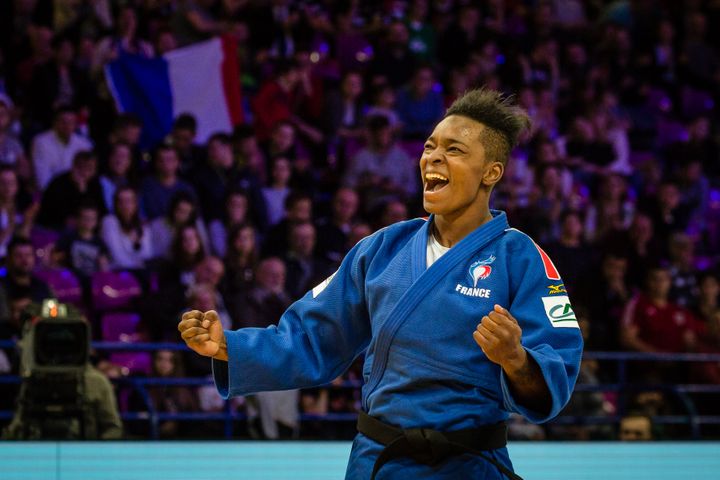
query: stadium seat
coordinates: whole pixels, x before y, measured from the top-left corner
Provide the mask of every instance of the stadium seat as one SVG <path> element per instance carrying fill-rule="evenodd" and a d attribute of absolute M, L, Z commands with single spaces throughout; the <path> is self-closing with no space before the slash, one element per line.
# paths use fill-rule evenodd
<path fill-rule="evenodd" d="M 106 341 L 126 341 L 130 342 L 134 340 L 134 336 L 137 331 L 137 326 L 141 320 L 138 314 L 130 312 L 113 312 L 103 314 L 101 320 L 102 338 Z"/>
<path fill-rule="evenodd" d="M 93 275 L 91 282 L 92 297 L 93 307 L 98 311 L 122 310 L 131 306 L 133 300 L 141 294 L 142 290 L 138 281 L 132 273 L 124 271 L 116 272 L 98 272 Z"/>
<path fill-rule="evenodd" d="M 71 270 L 65 269 L 42 269 L 35 272 L 36 276 L 48 284 L 59 301 L 65 303 L 69 303 L 79 308 L 83 308 L 82 288 L 76 275 Z"/>
<path fill-rule="evenodd" d="M 104 313 L 101 318 L 101 327 L 103 340 L 108 341 L 117 341 L 131 343 L 136 340 L 137 328 L 140 321 L 140 316 L 136 313 L 122 312 Z M 143 374 L 147 375 L 151 374 L 152 360 L 151 354 L 146 352 L 114 352 L 109 357 L 109 361 L 115 364 L 128 369 L 130 374 Z"/>
<path fill-rule="evenodd" d="M 30 234 L 30 240 L 32 244 L 36 259 L 38 265 L 47 265 L 50 259 L 49 257 L 52 249 L 59 236 L 57 232 L 39 227 L 34 227 Z"/>
<path fill-rule="evenodd" d="M 128 369 L 130 375 L 144 375 L 149 376 L 152 372 L 152 357 L 150 353 L 144 352 L 121 352 L 110 354 L 109 361 L 114 364 Z"/>

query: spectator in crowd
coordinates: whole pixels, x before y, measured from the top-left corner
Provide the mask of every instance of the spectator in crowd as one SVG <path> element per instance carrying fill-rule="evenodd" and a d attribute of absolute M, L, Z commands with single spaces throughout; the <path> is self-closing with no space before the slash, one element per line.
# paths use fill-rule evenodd
<path fill-rule="evenodd" d="M 259 141 L 263 142 L 270 138 L 273 129 L 279 122 L 291 122 L 301 131 L 308 126 L 296 116 L 293 106 L 297 105 L 302 95 L 301 86 L 300 68 L 297 62 L 293 60 L 286 60 L 277 64 L 274 78 L 270 78 L 262 84 L 253 102 L 253 111 L 255 115 L 256 134 Z"/>
<path fill-rule="evenodd" d="M 310 289 L 332 274 L 332 265 L 321 257 L 315 254 L 316 238 L 316 230 L 312 222 L 300 222 L 292 225 L 290 229 L 289 248 L 283 259 L 285 264 L 286 276 L 286 282 L 285 289 L 293 299 L 299 299 Z"/>
<path fill-rule="evenodd" d="M 671 287 L 671 276 L 668 266 L 656 265 L 647 269 L 645 289 L 628 303 L 623 314 L 620 332 L 621 345 L 627 350 L 650 353 L 655 352 L 684 352 L 693 349 L 697 342 L 697 334 L 699 326 L 694 315 L 671 301 L 669 295 Z M 638 365 L 639 373 L 645 381 L 651 382 L 675 381 L 684 376 L 680 366 L 676 364 L 657 363 L 650 365 Z"/>
<path fill-rule="evenodd" d="M 152 45 L 148 42 L 138 37 L 137 32 L 138 26 L 137 11 L 130 5 L 123 5 L 119 10 L 117 14 L 116 31 L 111 35 L 106 36 L 98 41 L 95 48 L 92 67 L 91 71 L 94 76 L 101 75 L 101 71 L 105 64 L 115 59 L 122 54 L 127 54 L 138 55 L 147 58 L 153 57 L 154 53 Z"/>
<path fill-rule="evenodd" d="M 93 274 L 100 271 L 105 271 L 109 269 L 109 257 L 107 248 L 98 231 L 99 227 L 100 211 L 96 204 L 89 202 L 82 202 L 77 208 L 75 216 L 74 227 L 63 233 L 56 243 L 53 253 L 54 264 L 72 269 L 81 280 L 88 294 L 89 292 L 90 280 Z"/>
<path fill-rule="evenodd" d="M 435 82 L 433 70 L 429 67 L 423 65 L 414 72 L 411 82 L 407 87 L 400 90 L 397 97 L 396 108 L 403 125 L 403 134 L 405 138 L 418 139 L 424 140 L 427 135 L 432 129 L 433 125 L 441 118 L 444 112 L 444 102 L 441 93 L 435 89 Z"/>
<path fill-rule="evenodd" d="M 624 180 L 620 175 L 610 174 L 602 178 L 595 200 L 589 207 L 585 216 L 585 237 L 589 242 L 602 241 L 613 232 L 627 230 L 632 220 L 634 212 L 634 205 L 627 198 L 627 191 Z"/>
<path fill-rule="evenodd" d="M 266 224 L 272 227 L 281 221 L 284 216 L 284 207 L 285 201 L 290 192 L 289 184 L 292 172 L 290 161 L 284 157 L 276 157 L 271 162 L 271 176 L 269 185 L 261 190 L 266 208 L 267 219 Z"/>
<path fill-rule="evenodd" d="M 19 181 L 14 169 L 7 166 L 0 166 L 0 259 L 4 259 L 7 253 L 7 247 L 9 243 L 15 235 L 29 239 L 31 229 L 33 225 L 38 209 L 39 203 L 35 202 L 27 207 L 22 211 L 18 202 Z"/>
<path fill-rule="evenodd" d="M 233 294 L 241 294 L 248 291 L 254 283 L 254 276 L 259 260 L 259 248 L 257 237 L 257 232 L 253 226 L 245 223 L 232 227 L 228 234 L 228 240 L 227 253 L 225 257 L 225 264 L 227 268 L 228 286 L 229 292 Z"/>
<path fill-rule="evenodd" d="M 535 184 L 530 195 L 528 206 L 520 210 L 521 219 L 520 223 L 528 233 L 544 245 L 558 238 L 560 222 L 562 215 L 563 209 L 567 207 L 566 198 L 563 192 L 561 180 L 561 170 L 555 165 L 551 163 L 540 167 L 535 170 Z"/>
<path fill-rule="evenodd" d="M 198 214 L 196 202 L 194 196 L 184 191 L 179 191 L 172 198 L 166 215 L 156 218 L 149 224 L 149 228 L 153 249 L 153 258 L 162 259 L 169 259 L 171 256 L 172 243 L 178 229 L 188 225 L 194 226 L 197 230 L 200 236 L 203 245 L 207 247 L 209 243 L 208 235 L 203 222 Z"/>
<path fill-rule="evenodd" d="M 118 188 L 131 185 L 132 169 L 132 150 L 129 144 L 121 141 L 116 141 L 110 148 L 107 164 L 106 171 L 100 175 L 99 179 L 102 190 L 105 208 L 107 212 L 113 210 L 113 201 L 115 193 Z"/>
<path fill-rule="evenodd" d="M 108 248 L 112 268 L 118 269 L 141 270 L 145 268 L 145 262 L 152 257 L 152 245 L 149 231 L 140 218 L 138 200 L 136 191 L 131 187 L 126 186 L 118 189 L 115 194 L 113 211 L 102 219 L 100 234 Z"/>
<path fill-rule="evenodd" d="M 720 280 L 717 273 L 711 271 L 707 271 L 699 274 L 698 285 L 698 292 L 699 290 L 698 300 L 693 310 L 698 319 L 707 325 L 713 321 L 716 314 L 720 309 Z"/>
<path fill-rule="evenodd" d="M 683 211 L 680 202 L 680 193 L 677 185 L 672 181 L 664 181 L 660 186 L 654 198 L 646 199 L 645 204 L 643 207 L 652 220 L 654 227 L 654 233 L 659 238 L 665 239 L 669 238 L 672 233 L 682 231 L 687 227 L 689 219 Z"/>
<path fill-rule="evenodd" d="M 222 258 L 227 254 L 229 243 L 229 232 L 236 226 L 246 223 L 249 215 L 249 201 L 246 192 L 240 189 L 229 191 L 225 203 L 225 214 L 222 218 L 212 220 L 208 225 L 209 240 L 212 253 Z"/>
<path fill-rule="evenodd" d="M 618 433 L 618 440 L 623 441 L 649 441 L 653 440 L 653 427 L 652 420 L 648 416 L 641 413 L 629 413 L 621 418 Z"/>
<path fill-rule="evenodd" d="M 246 326 L 265 327 L 274 324 L 291 302 L 291 296 L 285 291 L 286 275 L 285 266 L 279 258 L 270 257 L 263 260 L 258 264 L 254 287 L 243 296 L 233 317 L 233 329 L 239 325 Z M 261 437 L 272 439 L 295 437 L 299 419 L 299 390 L 290 390 L 281 392 L 264 392 L 248 398 L 250 422 L 259 422 L 261 429 Z"/>
<path fill-rule="evenodd" d="M 142 133 L 142 129 L 143 125 L 141 119 L 132 113 L 120 113 L 113 123 L 112 127 L 107 139 L 100 146 L 103 152 L 109 152 L 106 154 L 101 154 L 100 158 L 108 158 L 113 146 L 118 143 L 124 143 L 130 148 L 132 160 L 130 170 L 134 173 L 146 172 L 149 156 L 145 156 L 141 150 L 139 145 Z"/>
<path fill-rule="evenodd" d="M 352 224 L 358 212 L 359 199 L 357 193 L 351 188 L 344 187 L 337 190 L 332 200 L 330 217 L 322 219 L 317 222 L 317 250 L 327 260 L 338 266 L 349 249 L 348 240 L 352 228 Z"/>
<path fill-rule="evenodd" d="M 173 196 L 182 191 L 194 197 L 194 190 L 190 184 L 179 178 L 180 159 L 175 148 L 169 145 L 164 144 L 155 149 L 154 162 L 155 175 L 144 178 L 140 186 L 140 194 L 141 212 L 146 220 L 152 220 L 167 214 Z"/>
<path fill-rule="evenodd" d="M 290 296 L 285 289 L 286 279 L 286 269 L 282 260 L 276 257 L 268 257 L 258 263 L 255 274 L 255 282 L 251 289 L 243 293 L 242 297 L 235 306 L 235 310 L 231 315 L 233 322 L 233 328 L 248 327 L 258 327 L 262 328 L 275 323 L 282 313 L 292 301 Z"/>
<path fill-rule="evenodd" d="M 365 113 L 365 119 L 380 115 L 386 117 L 394 132 L 397 133 L 401 130 L 402 126 L 399 116 L 395 108 L 396 100 L 396 93 L 394 88 L 387 83 L 382 83 L 376 86 L 372 102 Z"/>
<path fill-rule="evenodd" d="M 97 160 L 94 153 L 87 151 L 80 151 L 74 157 L 72 167 L 69 172 L 62 173 L 54 177 L 43 193 L 37 220 L 38 224 L 49 229 L 60 231 L 69 226 L 68 222 L 73 219 L 78 207 L 84 202 L 93 204 L 103 215 L 105 211 L 105 205 L 101 187 L 97 174 Z"/>
<path fill-rule="evenodd" d="M 177 226 L 173 238 L 170 258 L 162 263 L 160 269 L 160 281 L 161 285 L 170 285 L 175 284 L 186 288 L 190 286 L 195 282 L 194 275 L 194 268 L 206 257 L 206 251 L 200 233 L 193 223 Z"/>
<path fill-rule="evenodd" d="M 590 276 L 585 284 L 580 286 L 584 291 L 579 297 L 588 308 L 590 315 L 588 348 L 604 351 L 615 350 L 619 349 L 619 334 L 620 322 L 625 306 L 630 299 L 632 292 L 626 280 L 628 262 L 626 258 L 612 253 L 607 253 L 602 260 L 600 267 L 600 271 Z"/>
<path fill-rule="evenodd" d="M 262 184 L 266 184 L 268 173 L 266 170 L 266 157 L 257 139 L 251 126 L 242 124 L 235 127 L 232 138 L 235 150 L 238 156 L 238 163 L 241 168 L 245 168 Z"/>
<path fill-rule="evenodd" d="M 408 219 L 408 209 L 405 203 L 397 199 L 392 198 L 380 205 L 379 209 L 380 213 L 376 223 L 377 225 L 377 229 L 399 222 L 403 221 Z"/>
<path fill-rule="evenodd" d="M 274 125 L 268 141 L 263 143 L 264 152 L 265 158 L 270 159 L 277 157 L 285 157 L 292 161 L 296 161 L 298 157 L 298 145 L 296 132 L 296 128 L 289 121 L 280 121 Z"/>
<path fill-rule="evenodd" d="M 285 200 L 285 214 L 284 218 L 269 230 L 264 242 L 264 256 L 282 256 L 283 252 L 287 251 L 291 226 L 296 223 L 312 221 L 312 200 L 309 195 L 302 192 L 292 192 Z"/>
<path fill-rule="evenodd" d="M 657 238 L 654 233 L 654 228 L 651 218 L 644 214 L 638 212 L 634 217 L 628 232 L 618 232 L 609 239 L 607 250 L 626 257 L 628 260 L 627 275 L 629 287 L 640 288 L 644 285 L 644 274 L 649 265 L 661 257 L 661 249 Z"/>
<path fill-rule="evenodd" d="M 386 117 L 380 116 L 368 118 L 368 145 L 357 153 L 351 160 L 349 167 L 344 176 L 344 182 L 346 186 L 363 190 L 367 190 L 381 196 L 390 195 L 401 195 L 409 198 L 417 190 L 418 178 L 416 174 L 414 162 L 408 155 L 395 141 L 391 127 Z"/>
<path fill-rule="evenodd" d="M 6 275 L 0 278 L 0 295 L 8 304 L 0 308 L 4 312 L 12 312 L 12 301 L 23 298 L 28 298 L 34 303 L 41 304 L 44 299 L 52 297 L 52 291 L 46 283 L 33 274 L 36 262 L 34 249 L 30 241 L 19 237 L 14 237 L 8 245 L 6 261 Z"/>
<path fill-rule="evenodd" d="M 164 385 L 148 386 L 148 393 L 153 410 L 158 413 L 177 414 L 198 411 L 198 400 L 194 392 L 187 386 Z M 167 350 L 158 350 L 153 354 L 152 376 L 164 380 L 169 380 L 186 377 L 180 352 Z M 188 423 L 175 420 L 165 420 L 158 423 L 159 437 L 165 439 L 175 439 L 189 434 Z M 139 395 L 135 394 L 129 401 L 130 408 L 134 411 L 146 412 L 148 406 Z M 146 435 L 147 433 L 134 428 L 130 433 Z"/>
<path fill-rule="evenodd" d="M 225 202 L 228 192 L 240 188 L 246 190 L 258 215 L 263 215 L 263 202 L 256 179 L 239 171 L 235 162 L 231 137 L 222 133 L 212 135 L 208 141 L 208 149 L 207 162 L 198 166 L 191 175 L 192 180 L 199 198 L 203 218 L 207 221 L 223 218 L 225 207 Z"/>
<path fill-rule="evenodd" d="M 409 47 L 419 62 L 430 62 L 435 59 L 436 51 L 436 37 L 435 30 L 432 25 L 427 20 L 429 8 L 429 2 L 425 0 L 414 0 L 410 2 L 408 14 L 405 21 L 409 34 Z"/>
<path fill-rule="evenodd" d="M 388 83 L 394 88 L 398 88 L 408 82 L 415 68 L 417 61 L 414 56 L 408 45 L 409 39 L 409 35 L 408 30 L 405 24 L 399 20 L 395 20 L 386 27 L 382 43 L 382 47 L 378 52 L 374 59 L 370 69 L 371 77 L 374 81 L 380 80 Z"/>
<path fill-rule="evenodd" d="M 197 132 L 197 121 L 193 115 L 188 113 L 184 113 L 179 115 L 175 120 L 170 135 L 169 141 L 177 153 L 180 161 L 179 171 L 181 175 L 188 175 L 194 168 L 202 163 L 203 159 L 203 149 L 195 143 Z"/>
<path fill-rule="evenodd" d="M 591 273 L 596 267 L 597 260 L 590 246 L 584 241 L 583 223 L 580 214 L 575 211 L 567 211 L 562 214 L 560 222 L 560 232 L 557 241 L 547 244 L 547 251 L 556 266 L 562 273 L 566 288 L 573 298 L 576 293 L 580 291 L 582 287 L 588 280 Z M 579 258 L 584 260 L 578 263 Z"/>
<path fill-rule="evenodd" d="M 479 8 L 475 5 L 468 4 L 463 6 L 455 17 L 455 21 L 449 27 L 439 34 L 438 45 L 438 56 L 440 61 L 449 68 L 458 67 L 463 67 L 468 64 L 469 54 L 474 46 L 479 42 L 481 29 L 480 30 L 481 14 Z"/>
<path fill-rule="evenodd" d="M 66 106 L 60 106 L 55 111 L 52 129 L 39 134 L 33 139 L 32 150 L 32 157 L 37 184 L 41 189 L 45 189 L 56 175 L 69 171 L 72 165 L 73 160 L 78 152 L 91 150 L 93 146 L 89 140 L 76 132 L 77 124 L 77 114 L 74 108 Z"/>
<path fill-rule="evenodd" d="M 53 55 L 51 60 L 37 66 L 33 70 L 29 96 L 33 117 L 41 129 L 49 128 L 52 120 L 52 112 L 64 106 L 71 105 L 78 107 L 87 107 L 91 102 L 91 97 L 93 90 L 86 72 L 77 67 L 74 63 L 75 57 L 75 46 L 69 36 L 63 35 L 57 35 L 52 39 Z M 47 182 L 40 184 L 44 186 Z"/>
<path fill-rule="evenodd" d="M 176 11 L 172 21 L 172 27 L 178 38 L 178 42 L 180 46 L 186 45 L 207 39 L 224 31 L 224 23 L 219 20 L 213 12 L 215 0 L 195 0 L 182 3 Z"/>
<path fill-rule="evenodd" d="M 672 286 L 670 292 L 670 296 L 676 304 L 684 308 L 690 308 L 695 305 L 699 294 L 697 278 L 695 267 L 693 264 L 695 247 L 692 239 L 686 234 L 678 232 L 671 235 L 668 242 L 668 246 L 670 265 L 670 272 L 672 280 Z"/>
<path fill-rule="evenodd" d="M 325 100 L 325 110 L 324 114 L 325 130 L 329 142 L 336 142 L 362 137 L 363 113 L 363 105 L 361 101 L 361 95 L 363 91 L 363 78 L 359 72 L 351 71 L 345 74 L 341 82 L 339 91 L 330 93 Z"/>
<path fill-rule="evenodd" d="M 14 105 L 10 97 L 6 94 L 0 91 L 0 166 L 9 166 L 15 169 L 20 176 L 25 179 L 30 179 L 31 173 L 30 165 L 23 146 L 12 130 Z"/>

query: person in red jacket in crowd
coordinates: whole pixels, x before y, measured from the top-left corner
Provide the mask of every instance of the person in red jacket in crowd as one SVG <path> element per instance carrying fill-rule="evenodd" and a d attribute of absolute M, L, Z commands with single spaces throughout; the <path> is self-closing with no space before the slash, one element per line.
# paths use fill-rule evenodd
<path fill-rule="evenodd" d="M 669 295 L 671 287 L 671 275 L 668 265 L 655 265 L 648 268 L 646 275 L 645 289 L 628 302 L 621 321 L 620 338 L 621 345 L 628 350 L 647 353 L 664 352 L 681 352 L 692 351 L 696 348 L 700 324 L 692 313 L 673 302 Z M 665 362 L 646 367 L 638 364 L 638 373 L 646 380 L 650 382 L 672 381 L 678 375 L 685 377 L 684 372 L 679 371 L 686 365 L 678 364 L 666 364 Z"/>

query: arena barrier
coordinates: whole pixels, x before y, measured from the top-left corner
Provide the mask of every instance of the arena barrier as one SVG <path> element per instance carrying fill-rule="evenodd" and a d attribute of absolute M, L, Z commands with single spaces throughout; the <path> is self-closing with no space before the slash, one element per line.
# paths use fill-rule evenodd
<path fill-rule="evenodd" d="M 652 418 L 654 424 L 687 425 L 690 429 L 692 439 L 701 439 L 703 425 L 720 425 L 720 415 L 699 415 L 690 394 L 720 394 L 720 385 L 702 384 L 636 384 L 628 381 L 628 363 L 633 362 L 720 362 L 720 354 L 690 353 L 659 353 L 651 354 L 632 352 L 589 352 L 584 352 L 584 358 L 616 363 L 616 382 L 597 384 L 576 384 L 575 392 L 618 392 L 618 406 L 614 415 L 599 416 L 577 415 L 561 415 L 548 423 L 564 425 L 616 425 L 626 411 L 623 392 L 661 391 L 674 396 L 678 404 L 683 406 L 685 413 L 678 415 L 659 415 Z M 156 411 L 146 388 L 154 386 L 197 386 L 212 385 L 212 379 L 192 377 L 186 378 L 128 377 L 111 379 L 114 383 L 132 388 L 139 393 L 145 404 L 145 411 L 126 411 L 121 413 L 122 420 L 130 422 L 148 422 L 151 438 L 158 439 L 158 423 L 168 420 L 187 422 L 208 421 L 223 422 L 223 434 L 228 440 L 234 436 L 235 422 L 247 419 L 244 414 L 233 410 L 231 402 L 226 401 L 222 412 L 213 413 L 201 412 L 165 413 Z M 188 350 L 184 343 L 150 343 L 92 342 L 92 348 L 98 351 L 129 351 Z M 351 422 L 358 418 L 355 412 L 320 415 L 301 414 L 300 421 Z M 327 385 L 327 388 L 361 388 L 362 381 L 345 381 L 338 385 Z M 0 375 L 0 383 L 21 383 L 20 376 Z M 0 344 L 0 349 L 14 348 L 14 341 L 2 340 Z M 0 421 L 12 418 L 13 411 L 0 411 Z"/>

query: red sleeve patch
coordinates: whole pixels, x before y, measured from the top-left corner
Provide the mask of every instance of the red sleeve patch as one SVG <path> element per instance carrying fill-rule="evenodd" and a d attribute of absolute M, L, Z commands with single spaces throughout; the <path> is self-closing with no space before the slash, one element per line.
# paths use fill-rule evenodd
<path fill-rule="evenodd" d="M 541 257 L 547 278 L 553 280 L 561 280 L 559 273 L 551 260 L 544 250 L 537 244 L 533 242 L 539 253 Z"/>

